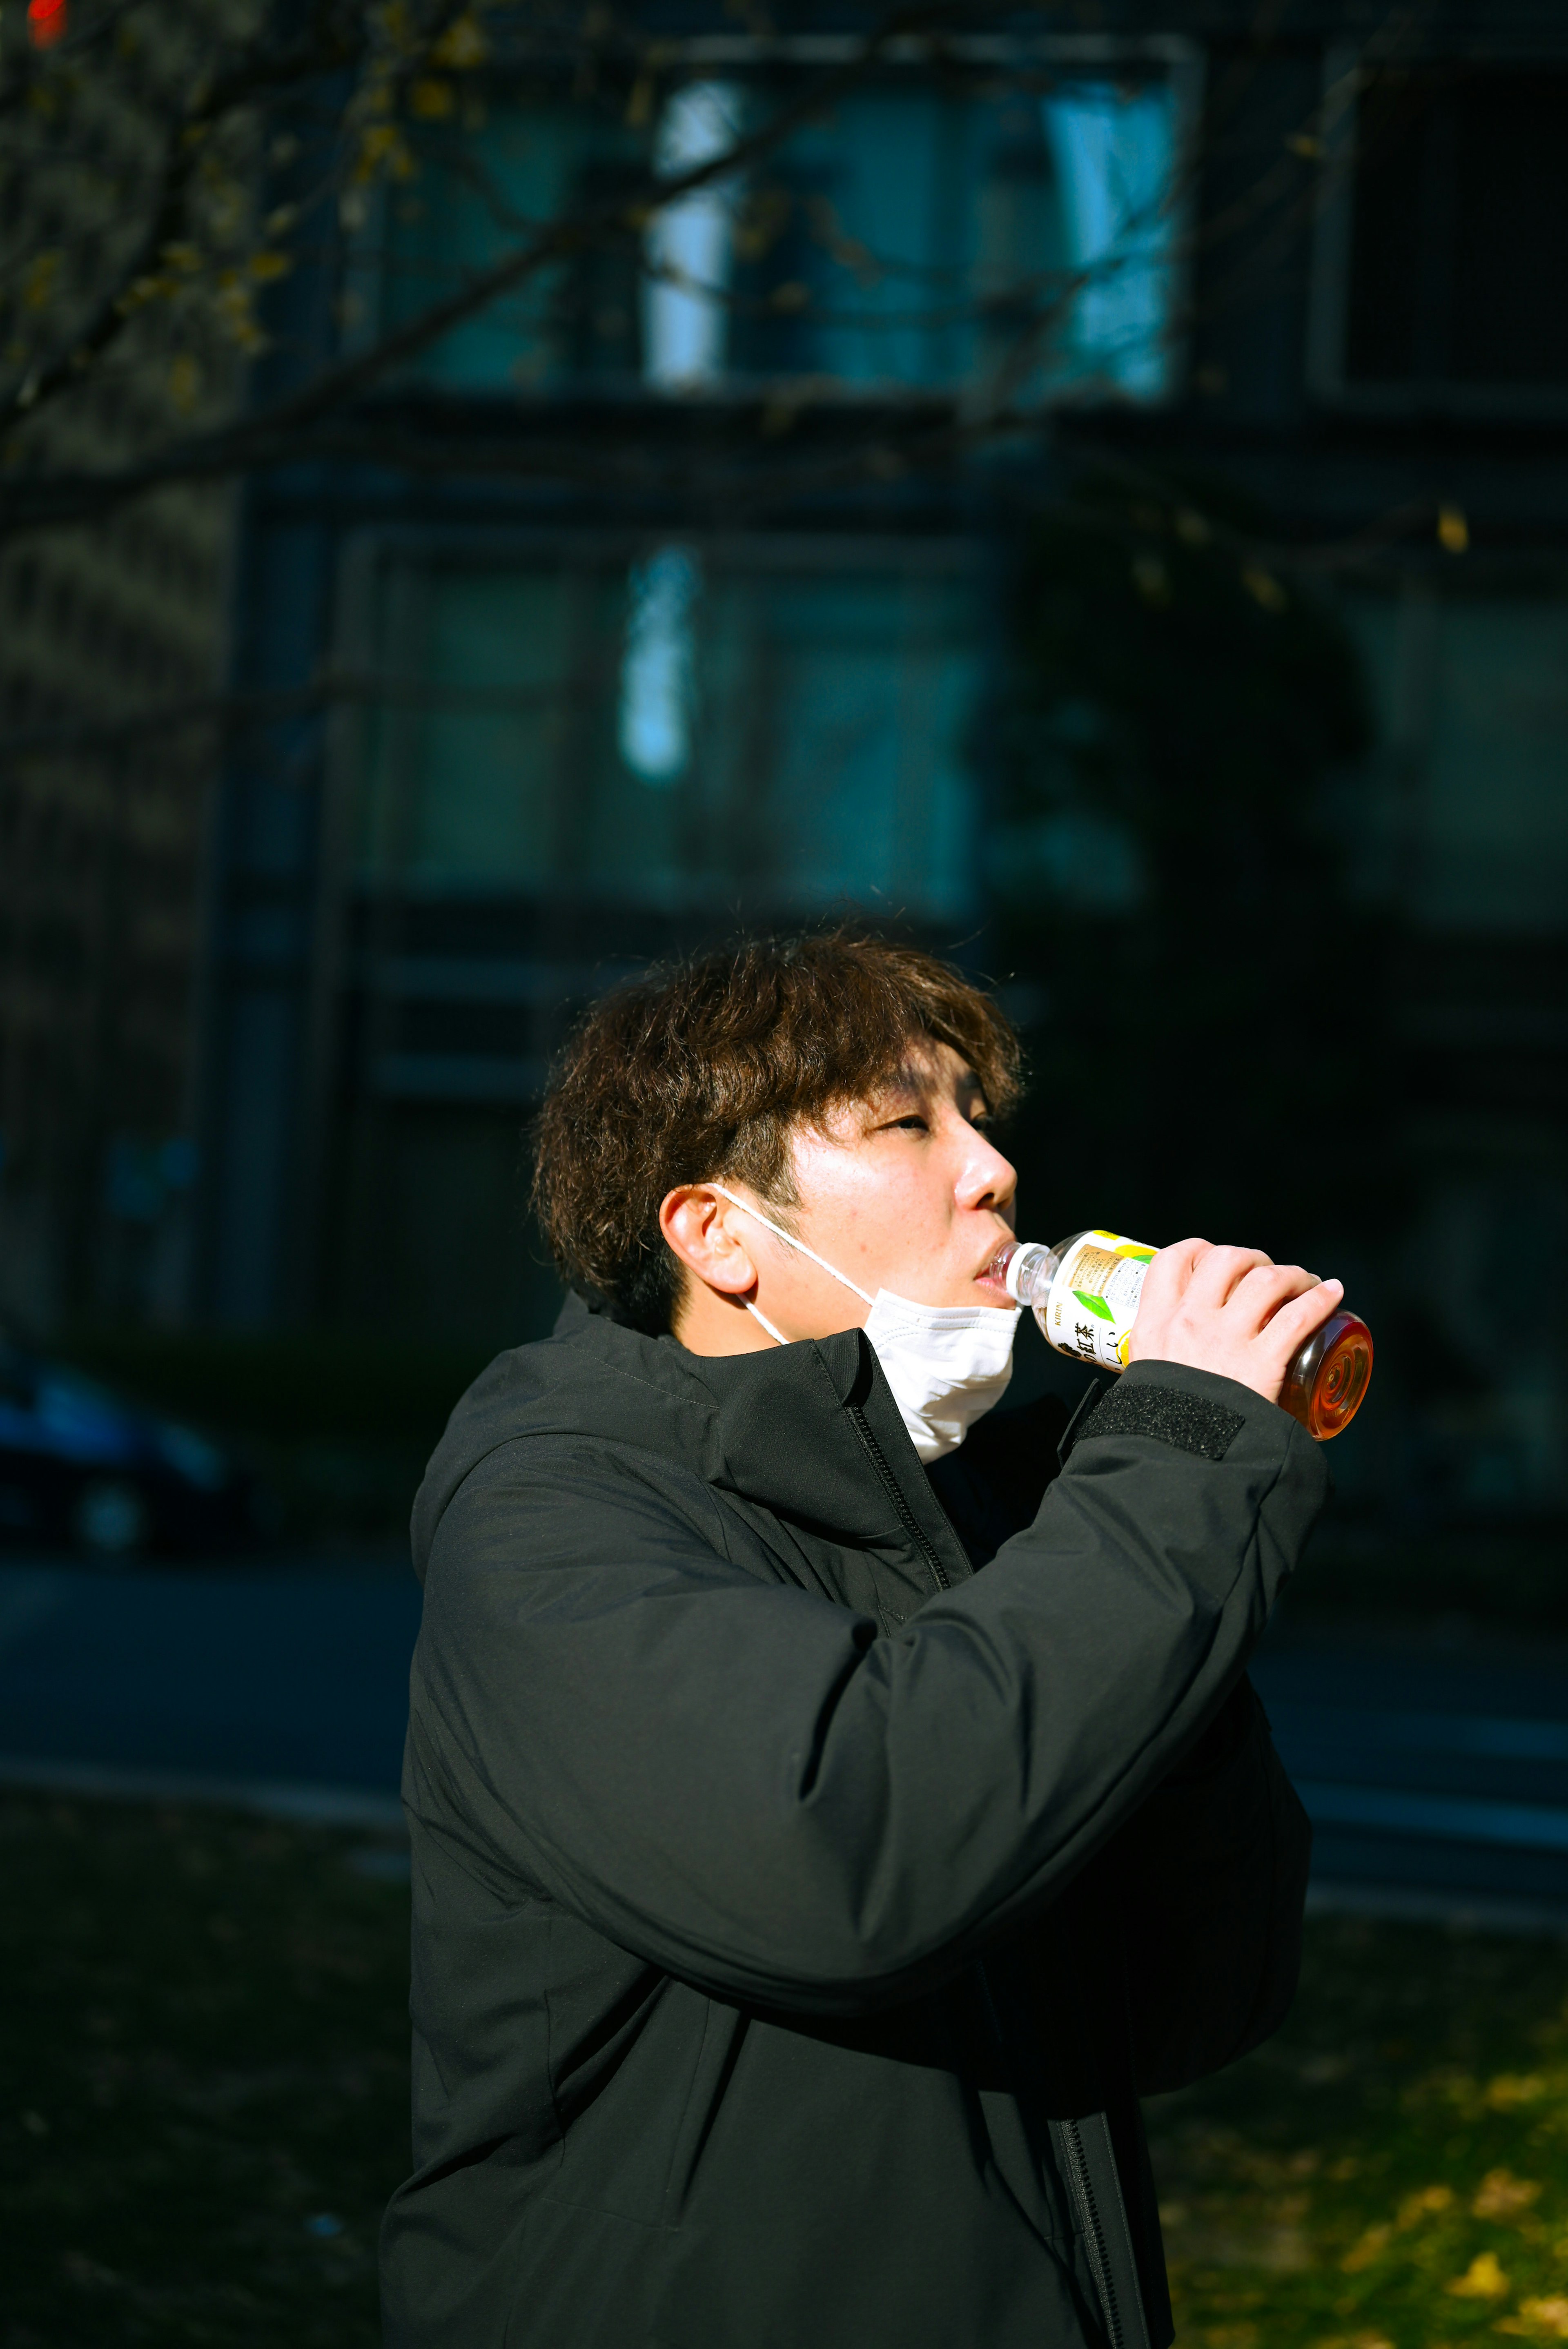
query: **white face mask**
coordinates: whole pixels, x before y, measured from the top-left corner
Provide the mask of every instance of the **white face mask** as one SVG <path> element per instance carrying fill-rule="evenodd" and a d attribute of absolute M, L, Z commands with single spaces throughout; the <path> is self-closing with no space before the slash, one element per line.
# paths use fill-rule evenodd
<path fill-rule="evenodd" d="M 999 1401 L 1012 1376 L 1012 1350 L 1020 1310 L 988 1306 L 944 1308 L 923 1305 L 880 1288 L 874 1299 L 818 1254 L 719 1183 L 710 1186 L 867 1302 L 872 1308 L 864 1326 L 922 1463 L 930 1463 L 961 1445 L 971 1425 Z M 755 1304 L 747 1299 L 747 1309 L 779 1345 L 789 1342 Z"/>

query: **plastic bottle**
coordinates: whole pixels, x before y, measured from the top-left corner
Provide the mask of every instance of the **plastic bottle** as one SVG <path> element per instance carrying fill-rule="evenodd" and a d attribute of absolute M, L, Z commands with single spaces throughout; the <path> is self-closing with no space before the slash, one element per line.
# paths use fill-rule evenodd
<path fill-rule="evenodd" d="M 1074 1234 L 1053 1247 L 1015 1241 L 999 1252 L 988 1271 L 1017 1303 L 1029 1307 L 1047 1341 L 1060 1352 L 1119 1372 L 1127 1366 L 1129 1344 L 1147 1268 L 1157 1250 L 1117 1234 L 1094 1228 Z M 1340 1309 L 1300 1348 L 1289 1365 L 1280 1403 L 1319 1442 L 1341 1433 L 1359 1408 L 1370 1380 L 1374 1348 L 1369 1331 L 1359 1317 Z"/>

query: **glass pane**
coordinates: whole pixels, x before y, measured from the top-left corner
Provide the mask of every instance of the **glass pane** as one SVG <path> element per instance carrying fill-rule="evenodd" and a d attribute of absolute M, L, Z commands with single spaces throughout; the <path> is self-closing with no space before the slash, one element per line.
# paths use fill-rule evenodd
<path fill-rule="evenodd" d="M 385 327 L 404 323 L 519 245 L 531 229 L 567 211 L 607 198 L 646 169 L 647 139 L 584 102 L 543 106 L 498 101 L 477 127 L 430 127 L 420 139 L 418 176 L 394 184 L 387 196 L 381 310 Z M 642 264 L 635 240 L 629 234 L 594 243 L 575 259 L 531 280 L 455 329 L 414 363 L 420 378 L 447 387 L 488 389 L 538 388 L 554 379 L 634 376 L 642 365 Z"/>
<path fill-rule="evenodd" d="M 1456 381 L 1560 386 L 1568 381 L 1568 309 L 1560 295 L 1568 273 L 1568 76 L 1536 69 L 1527 75 L 1482 75 L 1460 92 L 1456 184 L 1450 367 Z"/>
<path fill-rule="evenodd" d="M 1525 928 L 1558 926 L 1568 915 L 1568 604 L 1502 601 L 1442 605 L 1427 788 L 1427 825 L 1421 911 L 1429 919 L 1461 926 Z"/>
<path fill-rule="evenodd" d="M 1172 277 L 1175 98 L 1167 84 L 1064 83 L 1041 101 L 1021 88 L 977 88 L 960 96 L 918 88 L 861 92 L 800 133 L 751 181 L 737 222 L 732 362 L 737 374 L 820 376 L 859 385 L 954 386 L 978 369 L 1016 368 L 1012 397 L 1091 382 L 1139 398 L 1161 397 L 1168 386 Z"/>
<path fill-rule="evenodd" d="M 380 672 L 416 697 L 411 706 L 382 705 L 370 735 L 370 781 L 363 835 L 367 878 L 396 879 L 407 889 L 537 888 L 556 873 L 562 856 L 562 777 L 583 758 L 583 736 L 593 734 L 595 682 L 577 657 L 587 599 L 610 602 L 610 583 L 589 578 L 565 584 L 542 572 L 443 566 L 418 574 L 411 568 L 389 581 L 382 612 Z"/>
<path fill-rule="evenodd" d="M 1568 604 L 1547 599 L 1445 600 L 1424 589 L 1400 600 L 1347 597 L 1346 607 L 1362 649 L 1379 716 L 1384 755 L 1367 788 L 1346 797 L 1362 875 L 1391 891 L 1418 921 L 1448 928 L 1526 931 L 1552 929 L 1568 916 Z"/>
<path fill-rule="evenodd" d="M 1351 262 L 1346 316 L 1346 367 L 1352 382 L 1449 381 L 1477 386 L 1553 386 L 1568 381 L 1568 313 L 1542 289 L 1561 284 L 1568 263 L 1568 76 L 1537 67 L 1527 74 L 1482 70 L 1459 80 L 1450 73 L 1395 73 L 1373 82 L 1358 101 Z"/>
<path fill-rule="evenodd" d="M 655 219 L 646 236 L 643 365 L 647 382 L 659 389 L 689 391 L 721 379 L 727 368 L 729 319 L 727 296 L 733 263 L 733 220 L 739 191 L 732 182 L 723 182 L 666 207 Z M 746 93 L 736 85 L 699 82 L 676 92 L 664 109 L 655 143 L 655 169 L 665 177 L 696 168 L 733 146 L 746 128 Z"/>
<path fill-rule="evenodd" d="M 734 558 L 717 567 L 696 546 L 671 543 L 625 565 L 564 569 L 398 565 L 387 577 L 379 617 L 380 670 L 411 696 L 408 703 L 380 705 L 368 730 L 361 865 L 367 881 L 419 891 L 560 891 L 664 906 L 735 903 L 806 910 L 844 900 L 938 920 L 965 915 L 972 903 L 972 732 L 982 673 L 973 586 L 961 576 L 857 570 L 792 573 Z"/>
<path fill-rule="evenodd" d="M 933 917 L 960 916 L 973 896 L 969 868 L 972 798 L 968 762 L 977 667 L 973 642 L 966 643 L 962 592 L 947 582 L 906 582 L 891 575 L 779 583 L 769 595 L 763 656 L 770 667 L 776 740 L 766 802 L 766 859 L 796 904 L 821 907 L 841 897 Z"/>
<path fill-rule="evenodd" d="M 743 181 L 698 191 L 654 217 L 642 243 L 613 233 L 459 328 L 415 364 L 420 376 L 455 388 L 541 388 L 605 378 L 684 394 L 729 379 L 799 378 L 861 388 L 948 388 L 1004 368 L 1012 399 L 1088 386 L 1138 399 L 1160 398 L 1169 385 L 1176 105 L 1168 83 L 1061 80 L 1043 98 L 1027 78 L 950 85 L 895 80 L 858 91 L 798 132 Z M 432 126 L 422 138 L 419 175 L 389 193 L 381 315 L 396 326 L 514 246 L 530 226 L 628 184 L 648 163 L 672 173 L 720 152 L 789 96 L 790 84 L 698 81 L 674 90 L 646 133 L 583 102 L 495 102 L 480 129 Z"/>
<path fill-rule="evenodd" d="M 1172 92 L 1165 85 L 1132 89 L 1108 84 L 1084 84 L 1046 98 L 1043 110 L 1057 174 L 1068 264 L 1078 285 L 1057 347 L 1059 378 L 1100 380 L 1135 397 L 1158 398 L 1168 384 L 1173 221 L 1171 206 L 1176 138 Z"/>
<path fill-rule="evenodd" d="M 976 125 L 973 109 L 919 88 L 865 92 L 845 100 L 829 116 L 806 127 L 749 185 L 739 225 L 734 364 L 738 373 L 825 375 L 860 385 L 954 380 L 966 367 L 974 337 L 968 306 Z"/>

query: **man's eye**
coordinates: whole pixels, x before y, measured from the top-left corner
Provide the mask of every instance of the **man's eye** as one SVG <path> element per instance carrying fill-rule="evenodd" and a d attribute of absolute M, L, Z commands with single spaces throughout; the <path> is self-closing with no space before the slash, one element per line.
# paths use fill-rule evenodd
<path fill-rule="evenodd" d="M 923 1115 L 916 1113 L 892 1122 L 892 1130 L 910 1130 L 923 1132 L 930 1131 L 928 1120 Z"/>

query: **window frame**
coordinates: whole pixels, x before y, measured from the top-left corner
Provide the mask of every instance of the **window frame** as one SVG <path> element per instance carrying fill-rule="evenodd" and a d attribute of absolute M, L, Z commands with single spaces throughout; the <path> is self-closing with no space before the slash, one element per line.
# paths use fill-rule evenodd
<path fill-rule="evenodd" d="M 324 767 L 326 805 L 334 812 L 325 833 L 321 888 L 336 904 L 355 895 L 415 896 L 394 864 L 379 885 L 366 884 L 357 874 L 354 819 L 368 773 L 373 712 L 388 701 L 367 689 L 376 674 L 376 627 L 382 577 L 389 570 L 404 568 L 407 591 L 419 595 L 439 567 L 555 570 L 566 574 L 614 574 L 676 539 L 693 547 L 712 572 L 817 576 L 851 573 L 975 581 L 983 598 L 995 552 L 973 533 L 860 529 L 780 532 L 760 528 L 719 530 L 665 525 L 484 525 L 436 523 L 370 523 L 346 533 L 341 543 L 329 653 L 322 676 L 325 688 L 338 680 L 350 689 L 329 696 Z M 503 889 L 497 894 L 528 899 L 532 892 Z M 981 659 L 983 699 L 989 662 Z"/>
<path fill-rule="evenodd" d="M 402 1100 L 504 1106 L 533 1099 L 544 1062 L 482 1064 L 418 1069 L 394 1047 L 397 1007 L 411 999 L 529 1002 L 592 976 L 589 963 L 566 968 L 546 944 L 537 955 L 456 956 L 426 948 L 411 955 L 397 943 L 400 909 L 418 899 L 394 868 L 377 886 L 367 886 L 358 871 L 356 820 L 371 751 L 370 721 L 376 698 L 362 689 L 371 675 L 382 571 L 406 564 L 419 584 L 440 564 L 511 568 L 557 564 L 618 570 L 670 538 L 669 530 L 373 523 L 346 533 L 341 543 L 325 687 L 337 678 L 361 689 L 330 698 L 326 723 L 302 1099 L 319 1133 L 335 1130 L 359 1102 Z M 773 574 L 854 570 L 974 580 L 982 600 L 994 567 L 994 552 L 971 534 L 850 530 L 776 533 L 759 530 L 680 533 L 711 563 L 736 562 Z M 983 709 L 995 691 L 994 636 L 981 630 L 977 694 Z M 566 898 L 578 912 L 604 913 L 621 902 L 596 888 Z M 372 936 L 362 948 L 353 945 L 356 915 L 365 910 Z M 495 894 L 523 906 L 538 904 L 536 892 L 503 889 Z M 346 1013 L 356 999 L 360 1023 L 351 1040 Z M 982 905 L 988 895 L 976 852 L 976 895 Z M 983 802 L 988 785 L 982 771 L 975 784 Z"/>
<path fill-rule="evenodd" d="M 1369 68 L 1366 44 L 1340 40 L 1328 44 L 1324 56 L 1322 117 L 1324 147 L 1322 191 L 1315 211 L 1310 256 L 1305 377 L 1308 396 L 1315 404 L 1350 416 L 1400 418 L 1427 415 L 1462 420 L 1558 422 L 1568 417 L 1568 388 L 1509 383 L 1460 383 L 1442 377 L 1384 384 L 1354 381 L 1346 374 L 1359 104 Z M 1485 67 L 1523 70 L 1534 66 L 1568 73 L 1568 49 L 1499 43 L 1486 53 Z M 1422 56 L 1422 65 L 1464 64 L 1461 57 Z"/>
<path fill-rule="evenodd" d="M 1205 49 L 1185 34 L 1150 33 L 1139 35 L 903 36 L 887 43 L 877 59 L 875 76 L 925 71 L 939 57 L 974 67 L 1158 68 L 1170 82 L 1174 106 L 1177 196 L 1171 210 L 1171 314 L 1166 388 L 1156 397 L 1135 399 L 1088 383 L 1046 386 L 1019 409 L 1031 414 L 1066 408 L 1164 412 L 1181 404 L 1187 393 L 1191 346 L 1191 322 L 1206 71 Z M 729 378 L 727 374 L 698 388 L 674 393 L 640 378 L 614 396 L 627 411 L 689 408 L 744 409 L 807 381 L 813 408 L 832 411 L 943 408 L 954 411 L 973 404 L 975 383 L 918 384 L 792 376 Z M 661 46 L 662 90 L 726 72 L 758 75 L 770 68 L 820 69 L 851 63 L 865 48 L 855 36 L 726 33 L 687 36 Z M 358 356 L 372 346 L 383 303 L 387 194 L 382 186 L 345 243 L 341 270 L 339 347 Z M 583 386 L 576 378 L 553 387 L 464 389 L 417 383 L 418 397 L 454 403 L 507 400 L 526 410 L 555 410 L 582 398 Z M 512 56 L 499 43 L 489 70 L 491 86 L 550 67 L 534 49 Z"/>

